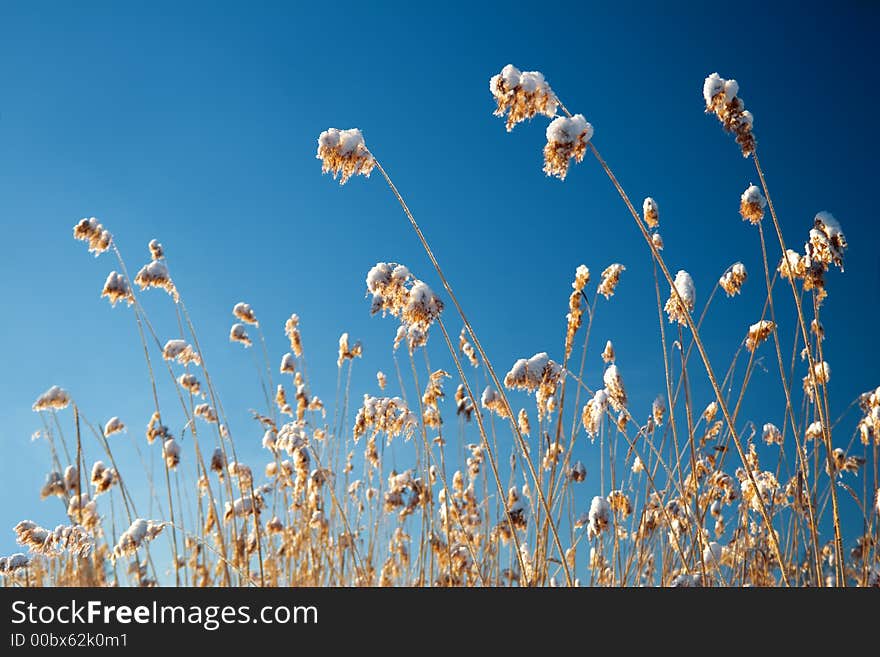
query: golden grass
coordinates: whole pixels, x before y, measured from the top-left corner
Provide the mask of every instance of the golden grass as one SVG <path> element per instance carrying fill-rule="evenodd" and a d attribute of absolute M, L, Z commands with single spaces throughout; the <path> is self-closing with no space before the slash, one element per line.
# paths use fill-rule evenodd
<path fill-rule="evenodd" d="M 707 108 L 735 138 L 744 157 L 752 157 L 761 186 L 750 185 L 739 200 L 740 214 L 757 229 L 767 295 L 759 314 L 723 371 L 710 358 L 699 332 L 718 288 L 733 297 L 748 281 L 740 262 L 724 269 L 698 317 L 693 279 L 682 269 L 673 277 L 662 254 L 659 205 L 649 196 L 639 212 L 593 142 L 593 128 L 581 115 L 572 115 L 541 74 L 506 67 L 489 85 L 508 132 L 520 121 L 549 117 L 544 172 L 561 179 L 590 152 L 623 201 L 653 261 L 664 392 L 649 409 L 632 409 L 611 340 L 601 353 L 603 364 L 586 360 L 599 298 L 610 304 L 626 268 L 617 262 L 605 267 L 592 292 L 589 268 L 574 262 L 572 291 L 558 291 L 565 330 L 561 364 L 542 353 L 516 361 L 504 377 L 499 377 L 423 231 L 376 154 L 367 148 L 360 130 L 328 130 L 320 135 L 317 156 L 340 184 L 377 169 L 401 207 L 443 285 L 445 300 L 401 264 L 379 262 L 366 276 L 373 310 L 397 321 L 394 366 L 402 395 L 384 396 L 388 375 L 376 372 L 376 387 L 352 398 L 351 375 L 364 347 L 343 332 L 337 353 L 321 356 L 322 367 L 336 359 L 337 390 L 332 414 L 310 387 L 300 318 L 295 314 L 277 331 L 291 342 L 279 369 L 289 387 L 272 379 L 269 350 L 256 312 L 245 301 L 234 304 L 229 340 L 247 348 L 260 341 L 263 361 L 250 349 L 266 408 L 252 417 L 263 433 L 264 463 L 243 464 L 180 289 L 173 280 L 162 244 L 150 241 L 150 260 L 133 279 L 141 289 L 164 288 L 178 318 L 179 335 L 160 338 L 131 284 L 125 262 L 110 232 L 94 218 L 81 220 L 73 232 L 97 256 L 110 251 L 119 263 L 101 292 L 119 311 L 134 315 L 153 395 L 144 436 L 114 416 L 104 427 L 90 423 L 72 395 L 54 385 L 34 402 L 52 461 L 40 498 L 60 498 L 69 520 L 52 531 L 25 519 L 14 530 L 27 552 L 0 558 L 0 575 L 5 585 L 342 586 L 809 586 L 880 585 L 878 454 L 880 443 L 880 388 L 857 399 L 862 416 L 847 445 L 832 420 L 820 312 L 826 300 L 825 275 L 842 264 L 846 241 L 833 216 L 817 213 L 803 255 L 787 249 L 761 164 L 752 120 L 733 81 L 709 75 L 703 88 Z M 738 422 L 757 356 L 772 340 L 786 405 L 782 429 L 761 420 Z M 139 474 L 121 471 L 107 436 L 131 430 L 132 450 L 162 450 L 164 491 L 144 467 L 157 518 L 140 517 L 128 483 Z M 193 446 L 185 451 L 163 420 L 158 388 L 173 391 Z M 796 310 L 794 318 L 778 317 L 773 292 L 779 276 L 789 282 Z M 430 367 L 429 337 L 439 332 L 454 366 L 452 373 Z M 777 236 L 781 263 L 774 271 L 764 233 L 765 206 Z M 396 441 L 409 459 L 406 470 L 388 468 L 383 449 Z M 706 409 L 695 408 L 691 390 L 703 376 L 715 395 Z M 842 527 L 840 490 L 862 515 L 858 527 Z M 799 326 L 788 364 L 777 329 L 780 322 Z M 59 414 L 72 407 L 75 452 L 68 448 Z M 520 390 L 534 398 L 534 409 L 513 410 L 509 390 Z M 779 452 L 763 465 L 755 443 Z M 455 343 L 446 327 L 450 321 L 464 325 Z M 443 401 L 454 385 L 454 419 Z M 85 459 L 98 447 L 107 461 Z M 695 346 L 701 368 L 688 364 Z M 589 472 L 583 462 L 598 462 L 599 473 Z M 571 365 L 581 339 L 580 367 Z M 864 465 L 873 461 L 873 485 Z M 855 542 L 846 552 L 845 533 Z"/>

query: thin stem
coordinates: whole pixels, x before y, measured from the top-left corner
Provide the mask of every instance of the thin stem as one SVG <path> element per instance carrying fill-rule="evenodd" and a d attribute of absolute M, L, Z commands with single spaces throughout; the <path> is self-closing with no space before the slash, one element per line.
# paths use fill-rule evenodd
<path fill-rule="evenodd" d="M 552 515 L 543 491 L 540 485 L 540 480 L 529 455 L 528 447 L 520 431 L 511 407 L 503 388 L 482 346 L 455 295 L 419 226 L 404 200 L 381 164 L 374 158 L 376 166 L 382 174 L 392 192 L 397 199 L 414 229 L 440 278 L 445 289 L 452 300 L 497 389 L 505 406 L 510 422 L 535 485 L 539 500 L 544 512 L 548 517 Z M 560 557 L 568 586 L 573 586 L 573 581 L 568 566 L 564 558 L 564 552 L 555 523 L 551 522 L 549 526 Z M 453 354 L 454 350 L 447 335 L 447 341 Z"/>
<path fill-rule="evenodd" d="M 661 270 L 671 287 L 671 291 L 681 308 L 685 309 L 684 316 L 699 352 L 714 392 L 749 480 L 756 490 L 760 490 L 754 476 L 748 465 L 742 443 L 733 422 L 722 392 L 716 378 L 709 358 L 690 313 L 685 305 L 662 256 L 654 244 L 638 213 L 621 185 L 592 142 L 587 145 L 617 190 L 634 219 Z M 760 514 L 767 528 L 774 554 L 779 563 L 781 577 L 785 585 L 789 585 L 782 554 L 776 534 L 772 527 L 771 519 L 761 496 L 757 496 Z"/>
<path fill-rule="evenodd" d="M 836 556 L 835 563 L 836 580 L 839 586 L 846 586 L 845 576 L 843 572 L 844 556 L 836 487 L 832 484 L 831 493 Z M 809 368 L 809 375 L 815 395 L 819 392 L 819 386 L 816 379 L 815 364 L 809 345 L 809 340 L 801 300 L 796 288 L 794 276 L 788 277 L 796 308 L 798 320 L 806 350 Z M 777 215 L 756 150 L 752 156 L 768 205 L 778 239 L 783 258 L 787 257 L 787 250 Z M 817 402 L 816 407 L 822 428 L 829 471 L 833 472 L 832 442 L 830 431 L 821 402 Z"/>

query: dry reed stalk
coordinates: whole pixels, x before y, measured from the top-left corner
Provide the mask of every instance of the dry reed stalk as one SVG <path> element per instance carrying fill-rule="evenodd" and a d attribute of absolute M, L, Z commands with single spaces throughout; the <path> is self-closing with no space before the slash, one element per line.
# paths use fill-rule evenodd
<path fill-rule="evenodd" d="M 757 487 L 754 475 L 748 467 L 740 438 L 732 420 L 706 351 L 690 313 L 686 312 L 684 318 L 699 352 L 711 384 L 741 460 L 746 470 L 747 475 L 753 486 Z M 592 142 L 587 145 L 617 190 L 632 216 L 644 238 L 679 304 L 684 308 L 684 303 L 662 256 L 657 249 L 625 191 Z M 768 531 L 775 556 L 779 562 L 781 578 L 787 587 L 789 584 L 780 547 L 764 502 L 759 495 L 759 511 Z"/>
<path fill-rule="evenodd" d="M 837 584 L 841 586 L 846 586 L 845 576 L 843 572 L 844 554 L 836 489 L 832 485 L 831 492 L 835 548 L 836 554 L 835 565 Z M 797 291 L 794 277 L 788 277 L 794 300 L 799 325 L 806 350 L 810 376 L 814 390 L 816 389 L 815 364 L 809 345 L 809 338 L 800 297 Z M 751 155 L 761 183 L 777 236 L 783 257 L 787 255 L 787 250 L 777 215 L 758 156 L 757 149 Z M 832 444 L 830 432 L 827 427 L 827 418 L 822 405 L 817 402 L 816 406 L 822 428 L 827 455 L 827 461 L 830 467 L 831 463 Z M 824 383 L 821 390 L 825 390 Z M 827 396 L 827 392 L 822 393 Z"/>
<path fill-rule="evenodd" d="M 550 508 L 538 483 L 539 478 L 529 455 L 527 445 L 515 420 L 515 416 L 498 378 L 481 344 L 463 311 L 417 222 L 396 187 L 379 161 L 374 158 L 376 166 L 403 209 L 441 280 L 445 289 L 450 296 L 494 384 L 500 395 L 509 418 L 514 432 L 533 481 L 537 488 L 537 493 L 544 513 L 551 517 Z M 551 523 L 550 528 L 558 552 L 562 561 L 567 583 L 570 587 L 573 582 L 569 569 L 564 559 L 564 551 L 555 524 Z M 457 361 L 455 350 L 445 331 L 444 332 L 450 352 Z M 499 489 L 503 491 L 500 487 L 500 479 L 498 479 Z M 489 450 L 488 440 L 485 447 Z M 475 398 L 468 392 L 471 399 Z M 459 367 L 461 376 L 463 371 Z"/>

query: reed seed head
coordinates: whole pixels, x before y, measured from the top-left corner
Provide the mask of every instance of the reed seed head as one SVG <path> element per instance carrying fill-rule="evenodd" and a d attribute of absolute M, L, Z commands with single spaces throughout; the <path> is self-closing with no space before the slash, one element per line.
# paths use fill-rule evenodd
<path fill-rule="evenodd" d="M 536 401 L 538 407 L 539 419 L 551 411 L 552 400 L 563 372 L 561 366 L 549 358 L 546 352 L 541 352 L 528 359 L 520 359 L 516 361 L 509 372 L 505 375 L 504 386 L 510 389 L 517 389 L 535 393 Z"/>
<path fill-rule="evenodd" d="M 65 468 L 63 477 L 66 490 L 71 493 L 75 493 L 79 492 L 79 472 L 76 466 L 70 465 Z"/>
<path fill-rule="evenodd" d="M 804 278 L 805 274 L 805 266 L 804 259 L 795 250 L 787 249 L 779 264 L 777 269 L 783 279 L 791 279 Z"/>
<path fill-rule="evenodd" d="M 213 407 L 206 403 L 202 403 L 194 406 L 194 415 L 202 419 L 208 423 L 218 423 L 219 421 L 216 411 Z"/>
<path fill-rule="evenodd" d="M 22 553 L 15 553 L 7 557 L 0 557 L 0 573 L 11 575 L 16 571 L 23 568 L 27 568 L 30 564 L 31 560 L 28 556 Z"/>
<path fill-rule="evenodd" d="M 368 178 L 375 165 L 375 161 L 371 153 L 367 150 L 363 136 L 360 130 L 355 128 L 344 130 L 331 128 L 322 132 L 319 137 L 316 158 L 322 160 L 322 173 L 331 173 L 335 179 L 339 178 L 340 185 L 344 185 L 352 176 L 361 174 Z"/>
<path fill-rule="evenodd" d="M 104 427 L 104 437 L 108 436 L 125 431 L 126 428 L 124 424 L 118 417 L 114 416 L 108 420 Z"/>
<path fill-rule="evenodd" d="M 624 265 L 618 263 L 614 263 L 603 270 L 597 292 L 609 300 L 614 294 L 622 273 L 626 269 Z"/>
<path fill-rule="evenodd" d="M 590 280 L 590 270 L 584 265 L 579 265 L 576 270 L 575 274 L 575 278 L 572 284 L 573 291 L 570 296 L 569 303 L 569 312 L 567 316 L 567 328 L 565 346 L 565 352 L 566 358 L 570 355 L 573 344 L 575 334 L 582 324 L 582 319 L 584 312 L 582 305 L 583 290 Z"/>
<path fill-rule="evenodd" d="M 84 218 L 75 225 L 73 232 L 75 240 L 86 241 L 89 247 L 88 251 L 94 254 L 96 257 L 108 250 L 112 242 L 112 236 L 95 217 L 90 218 Z"/>
<path fill-rule="evenodd" d="M 495 389 L 490 386 L 486 386 L 481 396 L 481 403 L 482 407 L 497 415 L 502 418 L 509 418 L 510 414 L 502 397 Z"/>
<path fill-rule="evenodd" d="M 71 400 L 68 392 L 55 384 L 38 397 L 32 406 L 32 410 L 36 412 L 50 410 L 61 410 L 65 408 L 70 404 Z"/>
<path fill-rule="evenodd" d="M 617 489 L 610 492 L 607 499 L 610 508 L 613 512 L 618 513 L 625 517 L 631 515 L 633 511 L 633 506 L 628 496 L 621 490 Z"/>
<path fill-rule="evenodd" d="M 473 403 L 469 397 L 465 393 L 465 388 L 463 384 L 459 384 L 454 397 L 456 404 L 456 415 L 463 415 L 466 422 L 470 422 L 472 415 L 475 410 Z"/>
<path fill-rule="evenodd" d="M 643 202 L 643 218 L 648 227 L 653 228 L 657 227 L 659 223 L 659 208 L 655 200 L 650 197 L 646 197 Z"/>
<path fill-rule="evenodd" d="M 703 550 L 703 562 L 708 567 L 712 569 L 717 569 L 721 567 L 724 552 L 723 547 L 717 542 L 713 541 L 706 544 Z"/>
<path fill-rule="evenodd" d="M 126 556 L 135 555 L 141 546 L 157 537 L 164 529 L 167 523 L 163 522 L 138 518 L 122 533 L 116 545 L 113 550 L 113 558 L 116 559 Z"/>
<path fill-rule="evenodd" d="M 733 133 L 744 157 L 748 157 L 755 151 L 756 141 L 753 132 L 753 116 L 745 107 L 743 101 L 738 97 L 739 87 L 736 80 L 725 80 L 716 73 L 712 73 L 704 80 L 703 94 L 706 106 L 706 112 L 715 114 L 721 123 L 725 131 Z"/>
<path fill-rule="evenodd" d="M 14 527 L 17 542 L 28 547 L 32 551 L 47 557 L 57 557 L 66 552 L 73 556 L 85 557 L 90 554 L 94 546 L 94 540 L 82 525 L 59 525 L 53 530 L 46 529 L 29 520 L 23 520 Z"/>
<path fill-rule="evenodd" d="M 861 442 L 865 445 L 873 444 L 880 445 L 880 386 L 876 389 L 868 392 L 860 396 L 859 405 L 864 414 L 859 422 L 858 426 Z"/>
<path fill-rule="evenodd" d="M 163 457 L 169 470 L 175 470 L 180 461 L 180 447 L 174 438 L 170 437 L 163 442 Z"/>
<path fill-rule="evenodd" d="M 351 360 L 362 356 L 363 350 L 362 346 L 360 342 L 356 342 L 351 347 L 349 344 L 349 333 L 344 333 L 340 336 L 339 343 L 339 347 L 337 364 L 339 368 L 347 360 Z"/>
<path fill-rule="evenodd" d="M 744 221 L 746 220 L 756 226 L 763 219 L 767 202 L 760 189 L 756 186 L 752 184 L 742 193 L 741 198 L 740 209 L 739 211 Z"/>
<path fill-rule="evenodd" d="M 242 302 L 237 302 L 233 308 L 233 315 L 242 322 L 259 327 L 259 323 L 254 312 L 249 304 Z"/>
<path fill-rule="evenodd" d="M 594 439 L 600 429 L 602 419 L 607 409 L 609 401 L 609 396 L 605 389 L 600 389 L 595 392 L 593 398 L 589 400 L 582 410 L 582 422 L 586 432 L 590 437 Z"/>
<path fill-rule="evenodd" d="M 295 360 L 293 354 L 288 352 L 283 355 L 281 361 L 279 370 L 283 375 L 283 373 L 294 374 L 296 371 Z"/>
<path fill-rule="evenodd" d="M 606 364 L 613 363 L 615 359 L 615 353 L 612 341 L 608 340 L 603 351 L 601 355 L 602 359 Z"/>
<path fill-rule="evenodd" d="M 459 350 L 468 360 L 475 369 L 479 364 L 477 357 L 476 352 L 472 344 L 468 340 L 465 326 L 463 327 L 459 336 Z"/>
<path fill-rule="evenodd" d="M 813 363 L 812 376 L 809 372 L 802 380 L 804 390 L 810 400 L 815 402 L 815 385 L 826 385 L 830 381 L 831 371 L 829 364 L 825 361 Z"/>
<path fill-rule="evenodd" d="M 413 277 L 405 266 L 394 263 L 377 263 L 368 273 L 366 278 L 367 294 L 372 295 L 371 314 L 388 313 L 402 321 L 395 340 L 395 347 L 406 338 L 411 351 L 426 344 L 429 328 L 442 312 L 444 305 L 427 284 Z"/>
<path fill-rule="evenodd" d="M 167 341 L 163 348 L 163 359 L 176 361 L 181 364 L 186 365 L 191 363 L 195 365 L 201 365 L 201 359 L 198 353 L 195 352 L 191 346 L 181 339 L 173 339 Z"/>
<path fill-rule="evenodd" d="M 719 279 L 719 284 L 726 293 L 728 297 L 732 297 L 740 293 L 743 285 L 747 278 L 747 272 L 743 263 L 737 262 L 730 266 Z"/>
<path fill-rule="evenodd" d="M 616 365 L 612 364 L 606 368 L 603 376 L 603 380 L 605 385 L 605 390 L 612 408 L 619 412 L 625 409 L 627 402 L 627 396 L 624 387 L 622 378 Z"/>
<path fill-rule="evenodd" d="M 496 102 L 495 116 L 503 117 L 507 115 L 506 128 L 509 133 L 516 124 L 530 119 L 539 114 L 552 118 L 556 115 L 558 100 L 542 74 L 536 71 L 521 71 L 509 63 L 497 74 L 490 79 L 489 88 Z"/>
<path fill-rule="evenodd" d="M 693 312 L 695 306 L 696 296 L 695 286 L 692 278 L 689 273 L 683 270 L 679 270 L 676 275 L 673 286 L 670 291 L 670 296 L 665 305 L 665 310 L 668 315 L 670 323 L 678 322 L 679 324 L 686 325 L 688 312 Z"/>
<path fill-rule="evenodd" d="M 175 302 L 179 302 L 179 295 L 170 275 L 168 268 L 164 260 L 153 260 L 142 267 L 138 272 L 135 278 L 135 283 L 143 290 L 153 287 L 163 289 L 172 297 Z"/>
<path fill-rule="evenodd" d="M 231 342 L 236 342 L 242 344 L 246 348 L 252 346 L 252 342 L 247 333 L 245 326 L 239 322 L 232 325 L 229 338 Z"/>
<path fill-rule="evenodd" d="M 762 440 L 768 445 L 776 445 L 783 446 L 783 436 L 777 425 L 770 423 L 765 423 L 762 432 Z"/>
<path fill-rule="evenodd" d="M 107 297 L 112 306 L 115 306 L 117 302 L 123 301 L 130 305 L 134 302 L 133 294 L 129 285 L 125 277 L 113 270 L 108 276 L 105 282 L 102 290 L 101 297 Z"/>
<path fill-rule="evenodd" d="M 823 428 L 821 422 L 816 421 L 807 426 L 805 433 L 805 440 L 809 441 L 821 439 L 823 435 Z"/>
<path fill-rule="evenodd" d="M 303 352 L 302 342 L 300 332 L 298 328 L 299 324 L 299 319 L 298 315 L 294 313 L 290 317 L 285 324 L 285 334 L 289 339 L 292 351 L 297 357 L 301 357 Z"/>
<path fill-rule="evenodd" d="M 192 395 L 197 395 L 201 394 L 201 390 L 200 383 L 194 374 L 190 373 L 183 373 L 177 380 L 180 386 Z"/>
<path fill-rule="evenodd" d="M 571 159 L 579 163 L 583 160 L 586 150 L 586 146 L 593 136 L 593 128 L 580 113 L 570 117 L 558 117 L 551 122 L 546 131 L 547 143 L 544 148 L 544 172 L 549 176 L 555 176 L 562 180 L 566 179 Z"/>
<path fill-rule="evenodd" d="M 810 230 L 809 239 L 805 247 L 806 258 L 811 261 L 816 261 L 822 264 L 826 269 L 832 264 L 843 270 L 843 260 L 844 252 L 847 247 L 847 242 L 840 225 L 831 213 L 823 211 L 816 214 L 814 221 L 814 228 Z"/>
<path fill-rule="evenodd" d="M 164 258 L 164 249 L 161 243 L 157 239 L 153 239 L 149 242 L 148 246 L 151 256 L 152 260 L 160 260 Z"/>
<path fill-rule="evenodd" d="M 402 435 L 407 439 L 411 436 L 417 425 L 417 418 L 408 408 L 405 402 L 399 397 L 375 397 L 364 394 L 363 403 L 357 414 L 354 429 L 354 438 L 356 443 L 369 431 L 374 438 L 380 432 L 385 433 L 389 445 L 395 437 Z"/>
<path fill-rule="evenodd" d="M 95 494 L 96 496 L 109 490 L 114 484 L 118 482 L 118 472 L 112 467 L 108 468 L 102 461 L 96 461 L 93 465 L 91 472 L 90 479 L 91 484 L 95 487 Z"/>
<path fill-rule="evenodd" d="M 574 339 L 577 331 L 582 326 L 583 309 L 581 303 L 582 293 L 576 289 L 571 294 L 569 300 L 569 311 L 566 316 L 567 324 L 565 342 L 565 357 L 568 358 L 574 345 Z"/>
<path fill-rule="evenodd" d="M 152 444 L 156 438 L 161 438 L 164 440 L 170 438 L 171 434 L 167 426 L 162 424 L 160 415 L 158 412 L 154 412 L 148 423 L 146 434 L 147 439 L 149 444 Z"/>
<path fill-rule="evenodd" d="M 767 320 L 762 320 L 750 326 L 745 342 L 747 348 L 751 353 L 770 336 L 775 329 L 776 326 L 774 322 Z"/>
<path fill-rule="evenodd" d="M 64 497 L 67 493 L 67 487 L 63 475 L 55 470 L 47 474 L 45 481 L 40 491 L 40 498 L 41 500 L 51 496 Z"/>
<path fill-rule="evenodd" d="M 665 400 L 663 395 L 658 395 L 652 403 L 652 418 L 656 426 L 660 426 L 663 424 L 667 410 Z"/>
<path fill-rule="evenodd" d="M 598 537 L 608 527 L 611 520 L 611 506 L 606 498 L 599 496 L 592 497 L 592 499 L 588 515 L 588 537 L 591 539 Z"/>

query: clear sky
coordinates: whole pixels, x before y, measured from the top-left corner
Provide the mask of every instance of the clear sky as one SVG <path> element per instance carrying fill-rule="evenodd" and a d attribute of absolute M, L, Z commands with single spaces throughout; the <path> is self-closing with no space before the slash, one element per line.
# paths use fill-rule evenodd
<path fill-rule="evenodd" d="M 825 309 L 826 357 L 832 367 L 832 415 L 837 417 L 858 394 L 880 384 L 878 231 L 875 205 L 878 94 L 872 57 L 878 25 L 877 3 L 792 4 L 738 3 L 732 12 L 720 3 L 434 3 L 231 3 L 5 2 L 0 5 L 0 219 L 7 244 L 0 265 L 5 308 L 0 365 L 0 496 L 0 554 L 15 550 L 11 526 L 26 516 L 51 527 L 63 520 L 59 504 L 37 498 L 49 462 L 46 447 L 29 441 L 40 420 L 29 408 L 38 394 L 55 383 L 69 390 L 92 422 L 119 415 L 139 442 L 152 409 L 145 367 L 131 313 L 98 298 L 112 258 L 92 258 L 70 232 L 78 219 L 96 215 L 114 235 L 131 270 L 148 261 L 148 240 L 159 238 L 193 317 L 244 459 L 260 463 L 259 431 L 246 413 L 262 403 L 250 355 L 227 341 L 233 303 L 251 303 L 267 334 L 273 369 L 287 347 L 282 324 L 292 311 L 300 314 L 314 392 L 333 404 L 337 339 L 343 330 L 365 343 L 365 357 L 355 365 L 353 396 L 375 391 L 375 369 L 392 373 L 393 321 L 370 317 L 363 276 L 378 261 L 403 262 L 440 292 L 439 280 L 379 174 L 340 187 L 322 173 L 314 155 L 318 133 L 328 127 L 358 127 L 411 206 L 499 371 L 540 350 L 559 360 L 571 279 L 581 262 L 597 274 L 612 261 L 627 265 L 616 297 L 598 306 L 587 383 L 599 383 L 603 341 L 613 339 L 635 416 L 644 417 L 663 383 L 650 259 L 625 208 L 594 161 L 584 161 L 563 184 L 540 171 L 545 119 L 505 132 L 488 90 L 488 78 L 507 63 L 543 72 L 567 106 L 594 124 L 596 144 L 636 202 L 649 194 L 659 202 L 666 257 L 672 269 L 686 268 L 695 278 L 699 308 L 724 268 L 740 259 L 752 274 L 741 297 L 715 300 L 704 335 L 716 368 L 724 370 L 749 325 L 760 317 L 764 284 L 756 231 L 737 216 L 739 194 L 757 175 L 715 119 L 703 113 L 702 80 L 712 71 L 738 79 L 745 104 L 754 113 L 759 149 L 788 242 L 800 249 L 816 211 L 829 210 L 840 220 L 849 242 L 845 273 L 831 272 Z M 782 426 L 783 401 L 769 344 L 744 417 Z M 164 338 L 176 335 L 167 297 L 152 291 L 141 296 Z M 780 288 L 781 332 L 789 345 L 794 329 L 787 290 Z M 844 419 L 837 442 L 845 447 L 858 416 Z M 444 365 L 440 335 L 434 335 L 431 356 Z M 700 383 L 697 407 L 711 401 Z"/>

